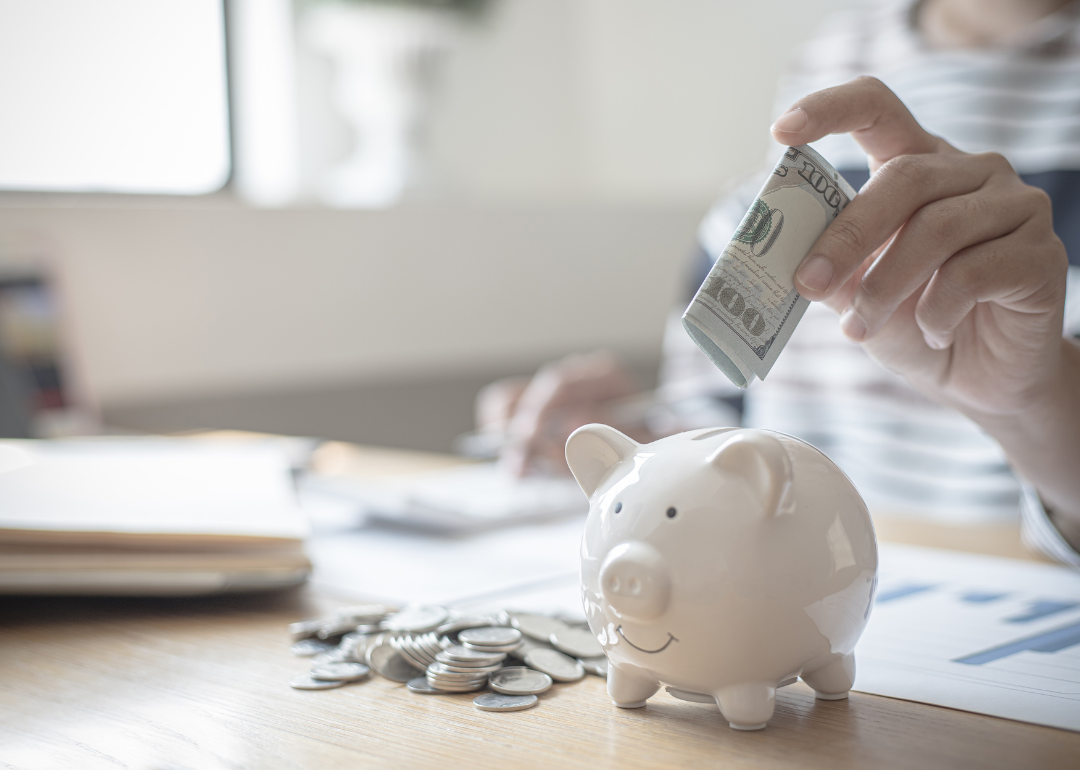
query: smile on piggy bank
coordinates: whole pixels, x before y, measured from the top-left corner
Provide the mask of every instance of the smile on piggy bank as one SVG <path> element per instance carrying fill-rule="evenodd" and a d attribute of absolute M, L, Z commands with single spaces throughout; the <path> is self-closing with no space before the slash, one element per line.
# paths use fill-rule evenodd
<path fill-rule="evenodd" d="M 845 698 L 856 676 L 853 649 L 868 620 L 876 584 L 877 552 L 874 531 L 864 502 L 842 471 L 820 451 L 793 437 L 767 431 L 729 428 L 691 431 L 641 445 L 609 426 L 586 425 L 570 435 L 566 448 L 567 463 L 591 502 L 582 545 L 581 575 L 584 607 L 590 627 L 608 655 L 608 693 L 619 708 L 640 708 L 664 683 L 672 694 L 688 701 L 715 702 L 734 729 L 761 729 L 773 714 L 776 689 L 801 678 L 823 699 Z"/>

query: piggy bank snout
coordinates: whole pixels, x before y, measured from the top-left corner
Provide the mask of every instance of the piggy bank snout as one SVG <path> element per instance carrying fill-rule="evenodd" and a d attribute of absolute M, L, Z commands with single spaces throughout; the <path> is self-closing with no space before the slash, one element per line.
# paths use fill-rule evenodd
<path fill-rule="evenodd" d="M 664 559 L 655 548 L 643 542 L 631 542 L 619 545 L 611 550 L 603 562 L 600 573 L 600 588 L 606 602 L 618 613 L 633 619 L 645 621 L 654 619 L 662 614 L 668 606 L 671 590 L 671 581 Z"/>

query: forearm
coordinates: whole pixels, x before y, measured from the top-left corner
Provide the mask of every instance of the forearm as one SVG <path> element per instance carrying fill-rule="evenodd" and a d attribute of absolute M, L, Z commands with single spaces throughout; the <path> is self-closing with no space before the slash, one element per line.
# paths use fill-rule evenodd
<path fill-rule="evenodd" d="M 1013 466 L 1037 489 L 1046 506 L 1064 526 L 1073 531 L 1080 531 L 1080 346 L 1063 338 L 1059 365 L 1045 394 L 1021 412 L 1007 415 L 970 414 L 970 416 L 1000 443 Z"/>

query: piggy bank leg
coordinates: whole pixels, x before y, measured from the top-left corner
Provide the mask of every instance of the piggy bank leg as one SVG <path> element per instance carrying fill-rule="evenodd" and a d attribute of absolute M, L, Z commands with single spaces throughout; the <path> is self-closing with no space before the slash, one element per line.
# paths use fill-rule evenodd
<path fill-rule="evenodd" d="M 804 682 L 814 690 L 817 698 L 827 700 L 840 700 L 848 697 L 848 693 L 854 683 L 855 677 L 855 660 L 852 652 L 814 671 L 801 675 Z"/>
<path fill-rule="evenodd" d="M 774 712 L 775 700 L 775 687 L 757 683 L 748 683 L 726 687 L 715 695 L 718 706 L 732 728 L 739 730 L 756 730 L 764 728 Z"/>
<path fill-rule="evenodd" d="M 658 681 L 649 677 L 646 673 L 631 666 L 609 664 L 607 678 L 607 690 L 615 705 L 621 708 L 639 708 L 645 706 L 647 699 L 657 692 L 660 686 Z"/>

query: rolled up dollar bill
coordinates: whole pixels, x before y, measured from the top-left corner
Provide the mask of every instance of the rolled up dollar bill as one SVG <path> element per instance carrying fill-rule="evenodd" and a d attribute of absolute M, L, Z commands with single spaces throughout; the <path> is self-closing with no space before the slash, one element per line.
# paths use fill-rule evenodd
<path fill-rule="evenodd" d="M 756 377 L 765 379 L 810 303 L 794 289 L 794 273 L 817 239 L 857 193 L 824 158 L 807 145 L 787 149 L 681 319 L 685 329 L 710 360 L 737 386 L 745 389 Z"/>

